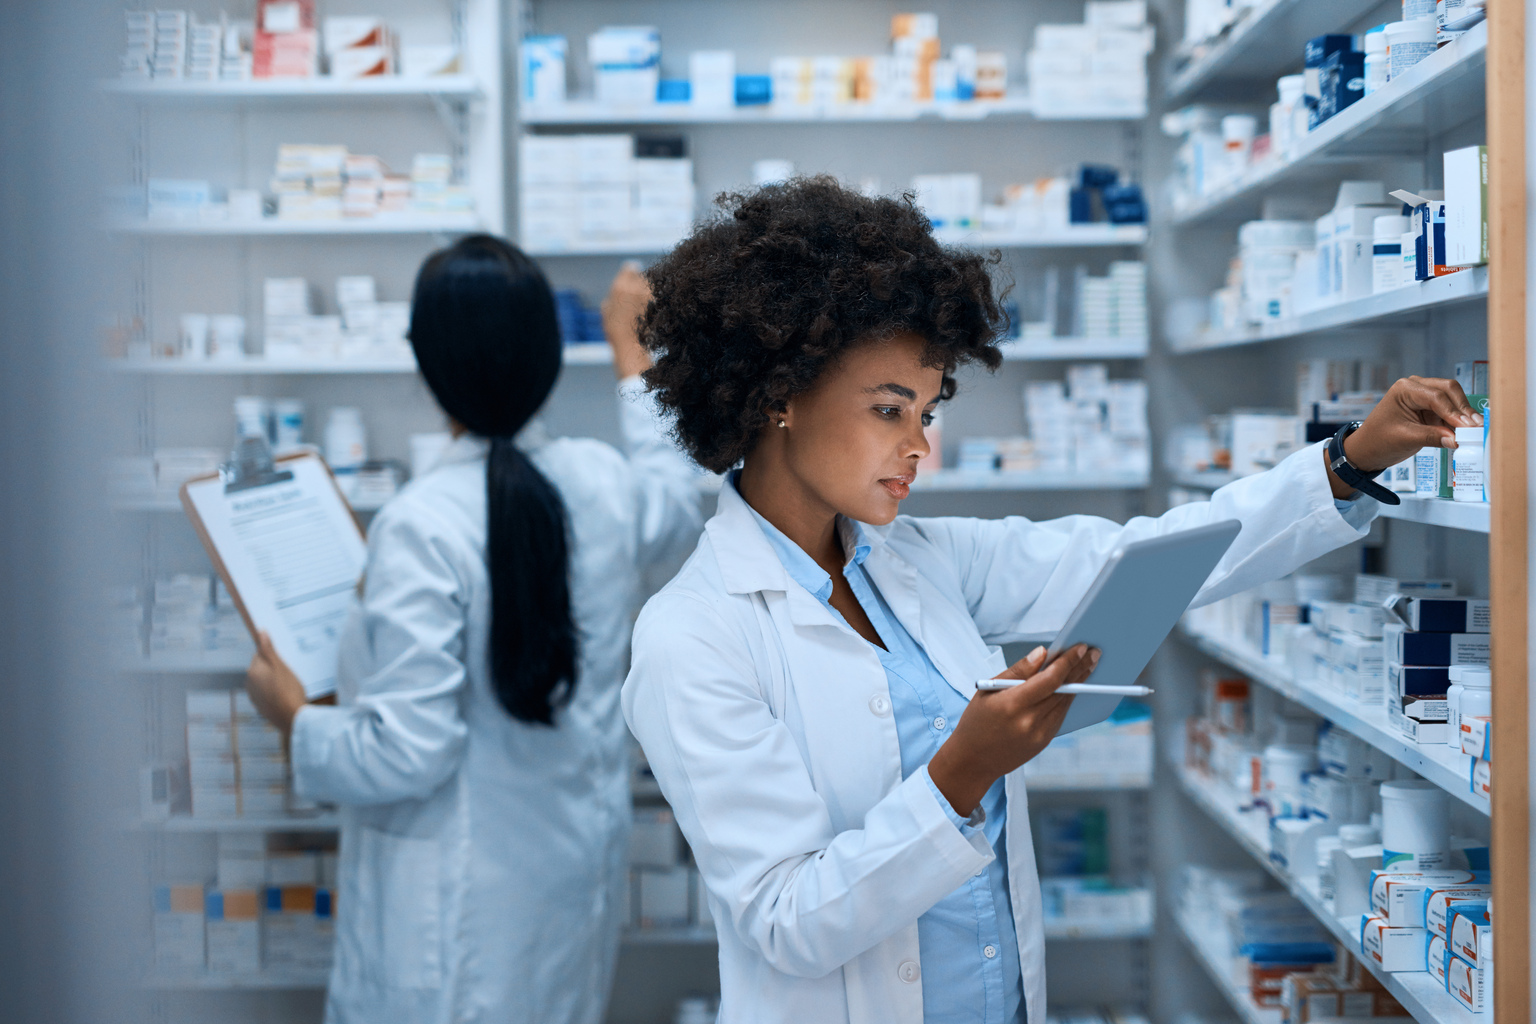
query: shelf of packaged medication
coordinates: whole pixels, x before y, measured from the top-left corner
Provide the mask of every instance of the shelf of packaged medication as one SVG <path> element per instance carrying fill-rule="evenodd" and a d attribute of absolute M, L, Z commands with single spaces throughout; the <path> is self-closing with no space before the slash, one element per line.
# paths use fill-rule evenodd
<path fill-rule="evenodd" d="M 1334 723 L 1484 815 L 1491 813 L 1488 800 L 1470 791 L 1469 757 L 1443 743 L 1417 743 L 1403 736 L 1388 719 L 1384 706 L 1363 705 L 1343 695 L 1327 691 L 1319 684 L 1295 680 L 1288 666 L 1258 654 L 1249 645 L 1193 633 L 1181 627 L 1177 633 L 1197 649 Z"/>
<path fill-rule="evenodd" d="M 102 82 L 103 91 L 144 100 L 249 100 L 272 99 L 355 99 L 420 97 L 473 100 L 482 94 L 479 83 L 469 75 L 442 75 L 438 76 L 373 76 L 357 79 L 339 79 L 324 77 L 253 79 L 222 81 L 116 79 Z"/>
<path fill-rule="evenodd" d="M 1044 933 L 1047 941 L 1076 940 L 1129 940 L 1150 938 L 1153 932 L 1152 920 L 1104 923 L 1096 922 L 1082 923 L 1063 918 L 1047 917 L 1044 921 Z"/>
<path fill-rule="evenodd" d="M 1042 339 L 1011 338 L 1001 343 L 1000 347 L 1005 361 L 1041 361 L 1095 359 L 1137 359 L 1145 357 L 1148 351 L 1148 339 L 1144 337 L 1055 337 Z"/>
<path fill-rule="evenodd" d="M 261 972 L 253 974 L 226 974 L 152 975 L 145 979 L 144 987 L 155 990 L 291 990 L 325 989 L 329 981 L 329 971 L 308 972 Z"/>
<path fill-rule="evenodd" d="M 1227 34 L 1168 77 L 1167 98 L 1171 101 L 1184 99 L 1208 86 L 1233 79 L 1252 84 L 1268 96 L 1278 75 L 1299 70 L 1305 43 L 1314 36 L 1342 30 L 1380 4 L 1377 0 L 1263 0 L 1249 7 L 1247 16 L 1228 29 Z"/>
<path fill-rule="evenodd" d="M 1181 913 L 1174 913 L 1177 929 L 1199 962 L 1245 1024 L 1281 1024 L 1282 1012 L 1279 1008 L 1263 1007 L 1254 1001 L 1247 986 L 1237 982 L 1233 976 L 1232 962 L 1209 948 L 1209 943 L 1200 937 L 1200 931 Z"/>
<path fill-rule="evenodd" d="M 335 831 L 340 828 L 340 818 L 334 814 L 320 814 L 310 817 L 288 816 L 237 818 L 212 818 L 187 815 L 173 815 L 167 819 L 143 820 L 136 825 L 141 830 L 181 833 L 215 833 L 238 832 L 250 833 L 287 832 L 322 832 Z"/>
<path fill-rule="evenodd" d="M 1304 173 L 1328 180 L 1330 186 L 1348 175 L 1336 169 L 1340 161 L 1404 157 L 1422 159 L 1425 140 L 1479 115 L 1484 109 L 1487 28 L 1486 21 L 1440 49 L 1381 88 L 1355 102 L 1298 141 L 1295 152 L 1287 158 L 1276 157 L 1250 166 L 1241 178 L 1173 212 L 1172 223 L 1181 226 L 1219 215 L 1243 216 L 1249 212 L 1256 216 L 1265 190 Z"/>
<path fill-rule="evenodd" d="M 1481 533 L 1490 532 L 1490 504 L 1483 502 L 1458 502 L 1447 499 L 1418 497 L 1413 495 L 1403 494 L 1399 505 L 1380 504 L 1379 514 L 1384 518 Z M 1174 474 L 1174 484 L 1182 487 L 1214 490 L 1238 478 L 1226 470 Z"/>
<path fill-rule="evenodd" d="M 1050 229 L 1005 231 L 935 229 L 935 239 L 944 244 L 980 249 L 1000 248 L 1013 249 L 1124 246 L 1142 245 L 1149 235 L 1145 224 L 1085 223 Z"/>
<path fill-rule="evenodd" d="M 484 225 L 476 214 L 391 214 L 364 218 L 290 219 L 271 217 L 258 220 L 230 220 L 201 223 L 160 222 L 147 220 L 119 220 L 109 224 L 109 230 L 125 234 L 183 236 L 273 236 L 308 235 L 393 234 L 462 234 L 484 230 Z"/>
<path fill-rule="evenodd" d="M 1151 788 L 1151 773 L 1129 773 L 1125 774 L 1089 773 L 1055 776 L 1031 776 L 1026 768 L 1024 779 L 1026 790 L 1030 792 L 1085 792 L 1119 790 L 1138 790 Z"/>
<path fill-rule="evenodd" d="M 1140 119 L 1146 115 L 1145 104 L 1088 105 L 1037 112 L 1027 96 L 1010 96 L 1003 99 L 954 102 L 859 103 L 812 105 L 765 105 L 714 107 L 681 103 L 616 106 L 588 100 L 574 100 L 559 104 L 523 106 L 519 114 L 522 125 L 555 127 L 597 125 L 661 124 L 786 124 L 868 122 L 907 122 L 928 118 L 950 121 L 975 121 L 995 117 L 1033 117 L 1043 120 L 1102 120 Z"/>
<path fill-rule="evenodd" d="M 1236 805 L 1237 795 L 1183 766 L 1176 768 L 1183 790 L 1301 903 L 1305 906 L 1348 952 L 1356 957 L 1419 1024 L 1475 1024 L 1484 1017 L 1468 1012 L 1425 971 L 1387 972 L 1377 969 L 1359 950 L 1359 917 L 1338 917 L 1320 895 L 1315 875 L 1298 876 L 1283 869 L 1269 858 L 1267 812 L 1261 808 L 1242 810 Z"/>
<path fill-rule="evenodd" d="M 1187 354 L 1299 337 L 1344 328 L 1385 328 L 1421 321 L 1422 315 L 1433 309 L 1486 299 L 1489 289 L 1488 267 L 1476 266 L 1462 271 L 1318 309 L 1288 319 L 1271 321 L 1260 326 L 1206 333 L 1171 342 L 1170 348 L 1176 354 Z"/>
<path fill-rule="evenodd" d="M 912 492 L 1033 491 L 1100 490 L 1129 490 L 1142 489 L 1148 486 L 1148 476 L 1141 473 L 980 472 L 952 469 L 921 473 L 911 487 Z"/>
<path fill-rule="evenodd" d="M 711 926 L 662 927 L 656 928 L 626 928 L 622 934 L 622 943 L 628 945 L 700 945 L 715 946 L 718 941 L 715 928 Z"/>

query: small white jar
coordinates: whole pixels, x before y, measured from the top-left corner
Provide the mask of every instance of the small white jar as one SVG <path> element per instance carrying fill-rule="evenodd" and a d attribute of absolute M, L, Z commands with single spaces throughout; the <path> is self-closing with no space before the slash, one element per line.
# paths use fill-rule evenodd
<path fill-rule="evenodd" d="M 1458 447 L 1452 452 L 1451 479 L 1454 500 L 1460 502 L 1482 502 L 1486 500 L 1485 487 L 1484 427 L 1455 428 L 1455 439 Z"/>
<path fill-rule="evenodd" d="M 1384 30 L 1387 42 L 1390 68 L 1389 73 L 1390 79 L 1397 79 L 1415 65 L 1433 54 L 1437 48 L 1438 25 L 1432 12 L 1429 16 L 1387 24 Z"/>
<path fill-rule="evenodd" d="M 1387 84 L 1389 80 L 1389 60 L 1387 40 L 1383 27 L 1366 32 L 1363 37 L 1364 59 L 1364 94 L 1369 95 Z"/>
<path fill-rule="evenodd" d="M 1491 669 L 1479 666 L 1463 666 L 1460 673 L 1460 692 L 1451 712 L 1456 722 L 1455 730 L 1459 741 L 1461 721 L 1466 718 L 1492 718 Z"/>
<path fill-rule="evenodd" d="M 366 432 L 360 410 L 355 407 L 335 407 L 330 410 L 324 434 L 324 449 L 326 461 L 334 473 L 355 473 L 367 460 Z"/>

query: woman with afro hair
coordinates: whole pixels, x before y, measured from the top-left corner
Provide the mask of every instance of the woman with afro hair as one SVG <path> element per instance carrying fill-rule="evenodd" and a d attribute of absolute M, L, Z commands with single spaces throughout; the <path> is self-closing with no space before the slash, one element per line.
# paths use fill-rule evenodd
<path fill-rule="evenodd" d="M 1055 736 L 1072 698 L 1054 691 L 1091 673 L 1099 654 L 1076 646 L 1046 665 L 1043 647 L 1007 667 L 997 645 L 1054 636 L 1115 548 L 1131 540 L 1238 518 L 1243 530 L 1196 599 L 1202 604 L 1279 577 L 1365 533 L 1377 507 L 1335 477 L 1324 446 L 1310 447 L 1197 503 L 1123 525 L 1083 515 L 1045 522 L 899 516 L 927 447 L 922 427 L 955 389 L 951 373 L 963 362 L 997 368 L 1003 319 L 983 256 L 941 247 L 910 198 L 869 198 L 817 177 L 723 198 L 721 211 L 648 272 L 654 296 L 641 321 L 641 340 L 658 358 L 646 376 L 687 452 L 705 469 L 728 473 L 716 512 L 690 561 L 641 612 L 623 698 L 625 714 L 693 851 L 720 942 L 721 1023 L 1006 1024 L 1046 1020 L 1042 910 L 1021 767 Z M 1380 471 L 1476 420 L 1454 382 L 1411 378 L 1399 383 L 1344 446 L 1352 466 Z M 996 675 L 1025 681 L 1007 690 L 979 693 L 975 680 Z"/>

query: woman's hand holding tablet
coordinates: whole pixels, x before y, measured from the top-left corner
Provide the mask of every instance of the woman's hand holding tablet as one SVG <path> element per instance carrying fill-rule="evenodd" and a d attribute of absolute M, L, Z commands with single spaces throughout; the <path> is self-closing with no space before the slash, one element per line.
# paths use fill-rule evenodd
<path fill-rule="evenodd" d="M 978 689 L 952 733 L 928 764 L 929 777 L 959 815 L 969 817 L 994 781 L 1036 756 L 1056 735 L 1074 699 L 1058 692 L 1064 686 L 1081 683 L 1088 678 L 1101 657 L 1099 651 L 1078 643 L 1045 666 L 1046 648 L 1038 647 L 996 677 L 1016 682 L 1004 690 L 993 691 Z"/>

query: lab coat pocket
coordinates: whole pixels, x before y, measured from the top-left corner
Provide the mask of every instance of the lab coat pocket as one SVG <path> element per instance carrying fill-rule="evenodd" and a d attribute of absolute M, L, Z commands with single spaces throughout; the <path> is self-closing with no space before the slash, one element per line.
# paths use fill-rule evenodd
<path fill-rule="evenodd" d="M 986 656 L 981 673 L 977 675 L 979 679 L 994 678 L 1009 666 L 1001 646 L 986 645 Z"/>
<path fill-rule="evenodd" d="M 355 835 L 359 848 L 355 902 L 343 912 L 354 915 L 360 941 L 374 950 L 374 962 L 364 968 L 378 985 L 391 988 L 434 989 L 442 985 L 441 918 L 441 854 L 436 840 L 395 835 L 364 826 Z"/>

